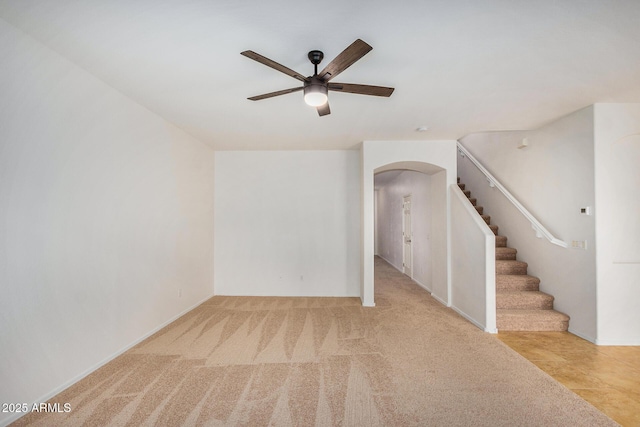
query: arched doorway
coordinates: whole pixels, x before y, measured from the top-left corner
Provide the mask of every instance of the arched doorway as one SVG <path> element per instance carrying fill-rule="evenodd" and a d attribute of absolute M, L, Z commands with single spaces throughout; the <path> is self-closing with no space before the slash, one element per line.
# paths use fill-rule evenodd
<path fill-rule="evenodd" d="M 450 231 L 449 216 L 450 208 L 448 186 L 455 184 L 456 170 L 456 141 L 364 141 L 362 147 L 362 204 L 361 299 L 364 306 L 375 306 L 373 267 L 375 251 L 375 217 L 374 174 L 396 169 L 416 171 L 430 175 L 432 214 L 431 215 L 431 288 L 432 295 L 444 304 L 449 306 L 450 296 Z"/>

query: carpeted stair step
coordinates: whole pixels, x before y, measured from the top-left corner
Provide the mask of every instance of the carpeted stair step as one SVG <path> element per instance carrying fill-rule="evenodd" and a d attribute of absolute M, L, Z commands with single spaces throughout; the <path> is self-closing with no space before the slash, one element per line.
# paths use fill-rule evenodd
<path fill-rule="evenodd" d="M 516 260 L 517 251 L 515 248 L 503 247 L 496 247 L 495 250 L 496 260 Z"/>
<path fill-rule="evenodd" d="M 508 290 L 531 291 L 538 291 L 539 289 L 540 279 L 536 277 L 528 275 L 507 275 L 503 274 L 501 275 L 496 275 L 496 291 Z"/>
<path fill-rule="evenodd" d="M 527 270 L 528 264 L 525 262 L 513 260 L 496 260 L 496 266 L 495 270 L 497 275 L 527 275 Z"/>
<path fill-rule="evenodd" d="M 471 193 L 470 190 L 463 190 L 463 192 L 467 198 L 470 198 Z"/>
<path fill-rule="evenodd" d="M 483 214 L 483 207 L 481 206 L 474 206 L 477 212 L 481 215 Z"/>
<path fill-rule="evenodd" d="M 516 309 L 539 310 L 549 310 L 553 309 L 554 296 L 538 291 L 518 291 L 506 290 L 504 291 L 497 291 L 496 296 L 496 309 Z"/>
<path fill-rule="evenodd" d="M 491 225 L 490 224 L 491 217 L 488 215 L 483 215 L 485 214 L 481 215 L 482 219 L 484 220 L 487 225 Z"/>
<path fill-rule="evenodd" d="M 458 184 L 459 188 L 464 191 L 465 189 L 465 184 L 459 183 Z"/>
<path fill-rule="evenodd" d="M 497 327 L 499 331 L 568 331 L 569 316 L 553 310 L 516 310 L 497 310 Z"/>
<path fill-rule="evenodd" d="M 498 226 L 494 225 L 489 225 L 490 230 L 491 229 L 494 234 L 494 235 L 498 235 Z"/>
<path fill-rule="evenodd" d="M 507 237 L 505 236 L 496 235 L 495 237 L 496 247 L 506 247 L 507 243 Z"/>
<path fill-rule="evenodd" d="M 471 205 L 476 206 L 477 202 L 477 199 L 475 198 L 469 198 L 469 201 L 473 204 Z"/>

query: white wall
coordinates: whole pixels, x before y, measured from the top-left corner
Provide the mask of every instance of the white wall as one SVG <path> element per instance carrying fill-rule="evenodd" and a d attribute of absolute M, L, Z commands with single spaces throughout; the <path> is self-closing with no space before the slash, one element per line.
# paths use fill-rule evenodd
<path fill-rule="evenodd" d="M 296 151 L 234 152 L 216 152 L 215 181 L 215 294 L 222 295 L 324 296 L 359 296 L 359 153 L 355 151 Z"/>
<path fill-rule="evenodd" d="M 546 228 L 558 238 L 567 242 L 587 240 L 587 250 L 561 248 L 543 239 L 537 239 L 528 221 L 495 189 L 490 188 L 486 180 L 466 158 L 459 157 L 458 168 L 461 180 L 478 200 L 478 205 L 485 206 L 485 213 L 491 216 L 491 223 L 499 226 L 499 234 L 508 236 L 508 246 L 518 249 L 518 259 L 529 263 L 529 274 L 539 277 L 541 290 L 555 296 L 555 309 L 570 315 L 570 331 L 592 341 L 596 340 L 595 217 L 580 214 L 580 207 L 594 207 L 595 201 L 594 191 L 593 108 L 589 107 L 576 112 L 533 131 L 481 133 L 467 136 L 460 141 Z M 530 144 L 527 148 L 517 149 L 525 136 Z"/>
<path fill-rule="evenodd" d="M 638 306 L 640 298 L 640 201 L 637 196 L 640 183 L 640 104 L 595 104 L 595 173 L 597 253 L 598 344 L 640 345 L 640 310 Z"/>
<path fill-rule="evenodd" d="M 477 212 L 460 188 L 453 184 L 450 188 L 451 196 L 451 216 L 452 228 L 451 239 L 452 267 L 451 304 L 452 308 L 486 332 L 496 333 L 495 243 L 495 235 Z"/>
<path fill-rule="evenodd" d="M 431 237 L 432 257 L 432 295 L 442 303 L 449 307 L 451 303 L 451 276 L 452 272 L 451 251 L 451 232 L 452 226 L 451 219 L 449 186 L 456 182 L 457 171 L 450 164 L 445 166 L 445 170 L 433 174 L 431 179 L 432 211 Z M 447 161 L 452 161 L 447 154 Z"/>
<path fill-rule="evenodd" d="M 404 196 L 411 195 L 412 264 L 412 279 L 428 290 L 432 290 L 431 244 L 430 239 L 432 218 L 431 211 L 431 180 L 429 175 L 413 171 L 404 171 L 377 189 L 377 207 L 376 212 L 377 218 L 376 227 L 377 225 L 378 254 L 397 269 L 403 272 L 403 210 L 402 205 Z"/>
<path fill-rule="evenodd" d="M 212 294 L 213 206 L 213 152 L 194 139 L 0 20 L 0 350 L 0 402 L 36 402 L 44 399 Z M 0 424 L 8 421 L 9 414 L 1 413 Z"/>
<path fill-rule="evenodd" d="M 448 221 L 449 215 L 449 202 L 448 185 L 455 183 L 456 169 L 456 141 L 364 141 L 361 148 L 361 275 L 361 298 L 364 306 L 374 306 L 374 271 L 373 267 L 375 242 L 374 221 L 375 212 L 374 195 L 374 174 L 393 169 L 406 169 L 418 171 L 432 175 L 431 197 L 432 201 L 432 233 L 431 237 L 432 257 L 432 296 L 445 304 L 449 304 L 450 290 L 450 256 L 449 247 L 450 225 Z"/>

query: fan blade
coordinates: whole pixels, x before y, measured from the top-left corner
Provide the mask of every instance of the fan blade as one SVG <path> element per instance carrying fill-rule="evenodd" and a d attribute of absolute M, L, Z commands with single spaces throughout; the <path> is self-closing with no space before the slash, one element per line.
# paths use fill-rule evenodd
<path fill-rule="evenodd" d="M 260 95 L 247 98 L 250 100 L 255 101 L 273 97 L 299 91 L 303 89 L 303 87 L 295 87 L 297 88 L 292 88 L 278 91 Z"/>
<path fill-rule="evenodd" d="M 324 79 L 327 82 L 345 70 L 350 66 L 361 58 L 370 51 L 372 50 L 372 47 L 360 39 L 357 39 L 334 59 L 319 73 L 319 77 Z"/>
<path fill-rule="evenodd" d="M 241 55 L 247 57 L 274 69 L 297 79 L 301 81 L 306 81 L 306 77 L 289 68 L 282 65 L 253 51 L 248 50 L 241 52 Z"/>
<path fill-rule="evenodd" d="M 330 114 L 330 109 L 329 104 L 328 102 L 323 105 L 318 107 L 317 108 L 317 109 L 319 116 L 324 116 Z"/>
<path fill-rule="evenodd" d="M 394 89 L 395 88 L 387 87 L 355 84 L 339 83 L 328 83 L 328 89 L 333 91 L 344 92 L 366 95 L 388 97 L 393 93 Z"/>

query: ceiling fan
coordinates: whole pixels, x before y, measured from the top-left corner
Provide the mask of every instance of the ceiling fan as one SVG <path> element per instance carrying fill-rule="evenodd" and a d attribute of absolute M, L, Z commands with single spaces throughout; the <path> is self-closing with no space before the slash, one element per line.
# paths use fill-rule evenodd
<path fill-rule="evenodd" d="M 331 82 L 331 80 L 365 55 L 373 48 L 362 40 L 357 39 L 326 66 L 323 70 L 318 73 L 318 65 L 323 60 L 324 54 L 318 50 L 313 50 L 308 53 L 308 58 L 314 66 L 314 75 L 306 77 L 295 71 L 257 53 L 249 50 L 240 53 L 245 56 L 292 77 L 302 82 L 303 86 L 292 88 L 250 97 L 249 100 L 256 101 L 299 91 L 304 91 L 304 100 L 308 105 L 316 107 L 319 115 L 324 116 L 330 114 L 330 110 L 328 102 L 328 91 L 333 91 L 385 97 L 389 97 L 393 92 L 395 88 L 378 86 Z"/>

